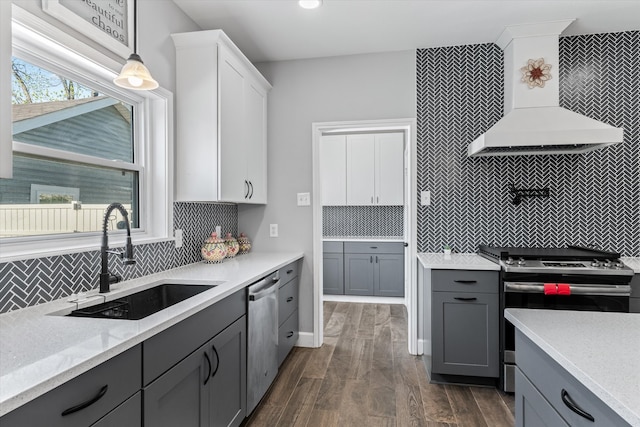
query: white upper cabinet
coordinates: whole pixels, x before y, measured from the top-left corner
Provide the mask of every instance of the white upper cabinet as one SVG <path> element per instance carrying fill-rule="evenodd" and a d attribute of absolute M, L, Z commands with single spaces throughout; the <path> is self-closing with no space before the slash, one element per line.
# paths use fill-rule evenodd
<path fill-rule="evenodd" d="M 0 178 L 12 178 L 12 121 L 11 86 L 11 54 L 12 50 L 11 29 L 11 14 L 12 2 L 8 1 L 0 1 L 0 105 Z"/>
<path fill-rule="evenodd" d="M 347 168 L 346 161 L 346 135 L 336 135 L 326 136 L 321 136 L 320 145 L 320 178 L 321 176 L 322 205 L 329 206 L 334 205 L 346 205 L 347 195 L 346 173 Z"/>
<path fill-rule="evenodd" d="M 362 134 L 350 135 L 346 136 L 347 168 L 347 205 L 404 205 L 404 138 L 403 133 L 379 133 L 377 134 Z"/>
<path fill-rule="evenodd" d="M 176 49 L 176 106 L 177 124 L 176 163 L 176 201 L 212 201 L 265 204 L 267 200 L 266 190 L 267 186 L 266 125 L 267 93 L 272 87 L 225 34 L 220 30 L 211 30 L 172 35 Z"/>

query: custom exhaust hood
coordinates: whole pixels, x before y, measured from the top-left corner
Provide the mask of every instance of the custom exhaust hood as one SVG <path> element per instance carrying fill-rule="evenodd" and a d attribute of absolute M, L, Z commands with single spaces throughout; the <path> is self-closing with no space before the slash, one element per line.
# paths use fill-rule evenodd
<path fill-rule="evenodd" d="M 468 145 L 468 157 L 489 156 L 561 154 L 583 153 L 622 142 L 623 138 L 623 128 L 617 128 L 571 111 L 559 106 L 559 34 L 574 21 L 565 20 L 551 22 L 510 26 L 506 28 L 495 43 L 504 50 L 504 80 L 505 84 L 504 101 L 505 115 L 493 127 Z"/>

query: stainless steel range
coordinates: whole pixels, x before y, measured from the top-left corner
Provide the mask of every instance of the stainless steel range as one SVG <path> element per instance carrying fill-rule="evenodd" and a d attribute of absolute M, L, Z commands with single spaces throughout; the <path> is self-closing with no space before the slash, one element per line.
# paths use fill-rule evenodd
<path fill-rule="evenodd" d="M 621 262 L 619 254 L 590 248 L 571 246 L 564 248 L 541 248 L 497 247 L 480 245 L 477 251 L 480 255 L 499 264 L 501 268 L 500 312 L 504 313 L 504 308 L 525 308 L 594 311 L 629 312 L 630 283 L 635 272 Z M 515 359 L 514 327 L 503 318 L 500 323 L 500 384 L 503 391 L 514 392 Z"/>

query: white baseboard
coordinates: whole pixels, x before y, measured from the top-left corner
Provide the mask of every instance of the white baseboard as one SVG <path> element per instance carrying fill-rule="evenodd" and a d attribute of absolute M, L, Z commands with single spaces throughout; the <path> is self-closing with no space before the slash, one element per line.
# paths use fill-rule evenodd
<path fill-rule="evenodd" d="M 309 332 L 300 332 L 299 335 L 296 345 L 298 347 L 302 347 L 315 348 L 314 343 L 314 337 L 313 333 Z"/>
<path fill-rule="evenodd" d="M 345 295 L 323 295 L 323 301 L 344 302 L 364 303 L 383 304 L 400 304 L 405 305 L 405 299 L 402 297 L 381 297 L 367 296 Z"/>
<path fill-rule="evenodd" d="M 417 345 L 418 343 L 418 354 L 422 355 L 431 356 L 431 340 L 427 340 L 419 339 Z"/>

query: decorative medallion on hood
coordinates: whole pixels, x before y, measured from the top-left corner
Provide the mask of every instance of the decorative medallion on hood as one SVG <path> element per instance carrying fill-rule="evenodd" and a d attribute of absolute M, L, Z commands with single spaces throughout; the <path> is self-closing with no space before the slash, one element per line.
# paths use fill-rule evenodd
<path fill-rule="evenodd" d="M 551 79 L 552 77 L 550 72 L 552 65 L 546 64 L 543 57 L 538 59 L 529 59 L 526 66 L 520 68 L 523 75 L 521 80 L 528 85 L 529 88 L 532 89 L 537 87 L 544 88 L 546 81 Z"/>

